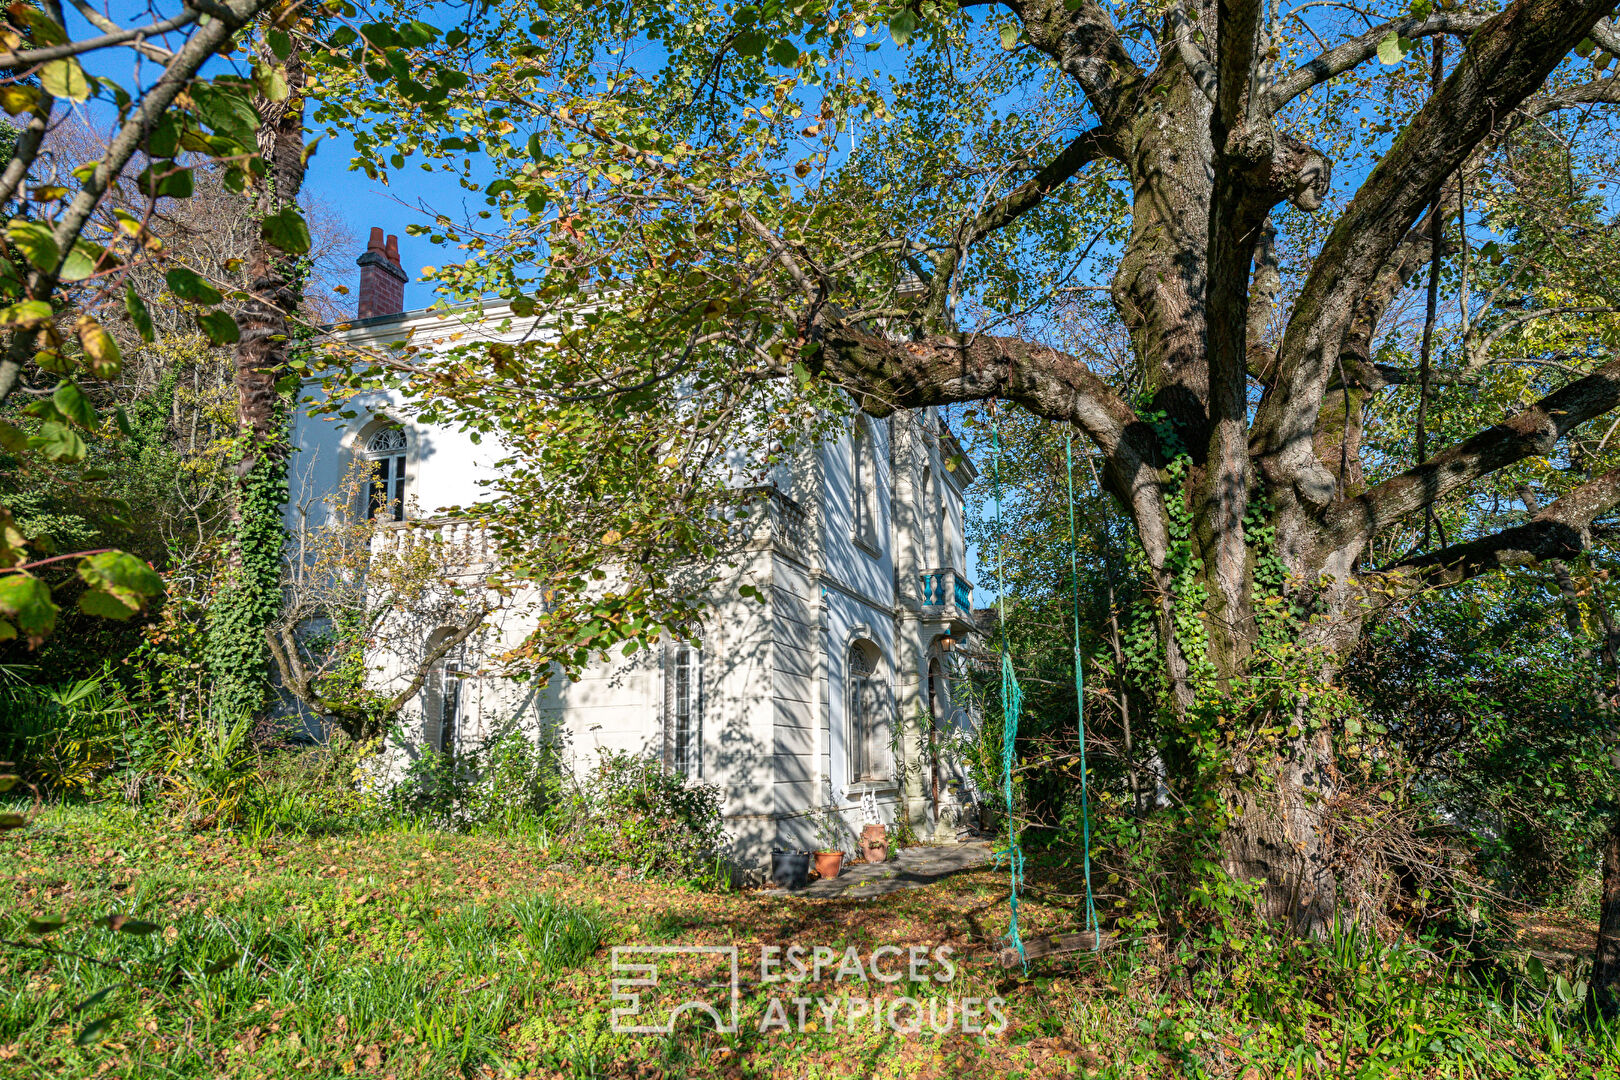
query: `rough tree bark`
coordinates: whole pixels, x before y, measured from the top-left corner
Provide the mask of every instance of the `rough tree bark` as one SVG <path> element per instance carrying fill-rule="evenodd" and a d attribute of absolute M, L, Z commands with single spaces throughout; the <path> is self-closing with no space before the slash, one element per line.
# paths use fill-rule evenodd
<path fill-rule="evenodd" d="M 1611 363 L 1504 422 L 1366 491 L 1358 462 L 1361 408 L 1369 392 L 1410 378 L 1372 365 L 1370 339 L 1389 302 L 1431 256 L 1452 179 L 1519 109 L 1558 107 L 1533 97 L 1557 65 L 1607 12 L 1612 0 L 1516 0 L 1495 16 L 1442 12 L 1378 26 L 1288 73 L 1275 71 L 1264 5 L 1255 0 L 1195 0 L 1170 10 L 1160 28 L 1162 59 L 1152 72 L 1135 64 L 1098 0 L 1006 0 L 1030 42 L 1079 85 L 1098 121 L 1023 185 L 961 225 L 954 246 L 935 265 L 911 341 L 894 341 L 845 322 L 824 298 L 837 290 L 806 258 L 803 333 L 814 349 L 810 366 L 834 375 L 868 413 L 997 397 L 1077 428 L 1097 443 L 1107 461 L 1106 484 L 1131 514 L 1155 580 L 1172 704 L 1179 713 L 1252 669 L 1256 639 L 1255 554 L 1243 528 L 1246 516 L 1261 509 L 1294 580 L 1319 583 L 1328 615 L 1303 631 L 1322 658 L 1317 676 L 1328 682 L 1359 637 L 1368 590 L 1448 584 L 1495 568 L 1579 553 L 1593 519 L 1620 501 L 1620 480 L 1602 476 L 1501 534 L 1436 550 L 1370 575 L 1358 563 L 1371 535 L 1457 489 L 1527 456 L 1546 454 L 1571 428 L 1620 404 L 1620 362 Z M 1132 229 L 1110 291 L 1158 413 L 1170 418 L 1174 444 L 1071 356 L 1014 337 L 961 333 L 949 323 L 958 265 L 971 245 L 1012 221 L 1089 164 L 1106 158 L 1124 167 L 1134 193 Z M 1279 291 L 1269 215 L 1282 203 L 1315 209 L 1328 189 L 1331 162 L 1279 128 L 1277 112 L 1310 88 L 1369 60 L 1391 31 L 1411 40 L 1449 34 L 1464 44 L 1459 58 L 1343 211 L 1306 276 L 1274 349 L 1262 339 Z M 1266 913 L 1310 933 L 1323 933 L 1335 911 L 1334 854 L 1320 808 L 1333 794 L 1327 737 L 1302 735 L 1263 760 L 1237 762 L 1236 815 L 1225 831 L 1226 864 L 1234 876 L 1260 880 Z M 1169 569 L 1172 499 L 1189 509 L 1214 686 L 1199 685 L 1171 626 L 1177 598 Z M 1188 458 L 1188 482 L 1172 490 L 1165 465 L 1181 452 Z M 1251 378 L 1264 391 L 1254 421 L 1249 423 Z M 1608 99 L 1571 90 L 1569 101 Z"/>
<path fill-rule="evenodd" d="M 232 541 L 223 589 L 210 610 L 209 643 L 213 709 L 220 715 L 258 714 L 270 689 L 270 654 L 265 634 L 278 610 L 287 451 L 284 419 L 276 386 L 288 363 L 289 321 L 303 299 L 299 257 L 273 246 L 259 230 L 249 253 L 250 295 L 236 316 L 239 332 L 234 368 L 240 450 L 236 467 L 238 482 L 231 509 Z M 256 59 L 267 69 L 283 67 L 288 95 L 279 101 L 261 92 L 254 101 L 259 117 L 256 146 L 265 170 L 253 192 L 253 212 L 261 221 L 296 203 L 304 177 L 303 107 L 304 70 L 298 38 L 283 61 L 271 49 L 269 30 L 290 27 L 300 17 L 302 5 L 296 0 L 270 8 L 255 47 Z"/>
<path fill-rule="evenodd" d="M 283 434 L 276 384 L 288 361 L 289 317 L 296 312 L 302 298 L 302 277 L 298 270 L 299 256 L 286 254 L 261 237 L 254 242 L 250 255 L 251 295 L 238 319 L 241 332 L 235 355 L 235 380 L 238 398 L 238 423 L 248 446 L 238 467 L 242 476 L 251 471 L 259 453 L 278 453 Z M 301 43 L 295 38 L 284 64 L 289 96 L 278 102 L 259 94 L 254 103 L 261 118 L 257 134 L 259 154 L 267 170 L 256 193 L 254 211 L 261 218 L 273 215 L 289 204 L 296 204 L 304 180 L 303 97 L 304 69 Z M 271 21 L 280 25 L 296 18 L 301 5 L 295 2 L 277 8 Z M 277 61 L 264 37 L 255 48 L 259 60 L 273 68 Z"/>

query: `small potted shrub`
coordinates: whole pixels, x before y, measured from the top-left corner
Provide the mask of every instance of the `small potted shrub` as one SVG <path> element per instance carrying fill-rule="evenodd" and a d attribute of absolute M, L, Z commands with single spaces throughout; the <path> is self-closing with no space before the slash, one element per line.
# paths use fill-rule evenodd
<path fill-rule="evenodd" d="M 843 849 L 844 833 L 840 817 L 831 806 L 823 806 L 811 815 L 816 827 L 818 847 L 814 854 L 815 869 L 819 878 L 833 879 L 839 876 L 845 855 Z"/>

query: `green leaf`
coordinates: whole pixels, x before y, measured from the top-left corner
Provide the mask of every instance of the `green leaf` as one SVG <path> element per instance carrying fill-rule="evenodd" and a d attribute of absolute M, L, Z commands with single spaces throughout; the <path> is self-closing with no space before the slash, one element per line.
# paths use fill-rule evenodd
<path fill-rule="evenodd" d="M 0 616 L 12 623 L 33 642 L 41 641 L 54 627 L 58 607 L 52 602 L 49 588 L 40 580 L 25 572 L 15 571 L 0 576 Z"/>
<path fill-rule="evenodd" d="M 1011 52 L 1016 46 L 1018 35 L 1018 29 L 1014 24 L 1008 23 L 1002 25 L 999 30 L 999 37 L 1002 48 Z"/>
<path fill-rule="evenodd" d="M 287 100 L 290 95 L 285 68 L 279 65 L 274 66 L 262 64 L 254 65 L 253 76 L 254 82 L 263 97 L 272 102 L 281 102 Z"/>
<path fill-rule="evenodd" d="M 240 340 L 240 330 L 234 318 L 226 312 L 219 309 L 197 314 L 197 323 L 213 344 L 220 345 L 232 344 Z"/>
<path fill-rule="evenodd" d="M 117 1017 L 113 1013 L 92 1022 L 79 1032 L 75 1039 L 76 1044 L 82 1046 L 87 1045 L 102 1038 L 110 1028 L 112 1023 Z"/>
<path fill-rule="evenodd" d="M 6 237 L 28 260 L 36 269 L 47 272 L 55 270 L 60 260 L 60 251 L 50 229 L 42 223 L 17 219 L 10 222 L 6 229 Z"/>
<path fill-rule="evenodd" d="M 1546 990 L 1548 985 L 1548 974 L 1542 961 L 1533 955 L 1527 959 L 1525 966 L 1526 973 L 1535 987 L 1540 990 Z"/>
<path fill-rule="evenodd" d="M 799 56 L 799 51 L 793 43 L 788 41 L 777 41 L 769 47 L 768 54 L 772 61 L 783 67 L 793 67 Z"/>
<path fill-rule="evenodd" d="M 63 27 L 37 8 L 21 7 L 19 14 L 21 19 L 26 23 L 33 36 L 35 44 L 39 46 L 66 45 L 68 38 Z"/>
<path fill-rule="evenodd" d="M 238 144 L 244 149 L 256 148 L 257 113 L 243 90 L 249 85 L 238 82 L 227 83 L 216 79 L 213 83 L 197 82 L 189 89 L 193 101 L 192 112 L 206 125 L 216 133 Z"/>
<path fill-rule="evenodd" d="M 132 324 L 143 342 L 152 343 L 155 339 L 155 332 L 151 316 L 144 302 L 135 290 L 133 283 L 126 284 L 125 307 Z"/>
<path fill-rule="evenodd" d="M 104 1000 L 112 993 L 119 988 L 119 984 L 113 984 L 99 990 L 72 1007 L 72 1012 L 80 1013 Z"/>
<path fill-rule="evenodd" d="M 172 158 L 179 148 L 180 129 L 173 116 L 166 113 L 156 125 L 148 137 L 144 149 L 148 157 L 154 159 Z"/>
<path fill-rule="evenodd" d="M 1400 36 L 1393 29 L 1378 44 L 1377 55 L 1380 62 L 1386 65 L 1394 65 L 1400 63 L 1404 57 L 1407 50 L 1402 47 Z"/>
<path fill-rule="evenodd" d="M 915 14 L 909 10 L 903 10 L 889 21 L 890 35 L 897 45 L 904 45 L 908 43 L 917 26 L 917 19 Z"/>
<path fill-rule="evenodd" d="M 0 325 L 15 326 L 21 328 L 36 326 L 50 321 L 52 314 L 51 306 L 48 301 L 36 300 L 28 300 L 11 306 L 0 313 Z"/>
<path fill-rule="evenodd" d="M 172 161 L 156 161 L 138 174 L 136 181 L 137 189 L 150 198 L 165 197 L 179 199 L 190 198 L 194 191 L 192 169 L 179 167 Z"/>
<path fill-rule="evenodd" d="M 87 279 L 94 273 L 97 264 L 106 250 L 95 244 L 81 240 L 74 244 L 64 262 L 59 277 L 62 282 L 75 282 Z"/>
<path fill-rule="evenodd" d="M 78 386 L 70 380 L 65 380 L 54 389 L 52 401 L 60 412 L 67 418 L 80 426 L 88 429 L 96 426 L 97 420 L 96 411 L 88 398 Z"/>
<path fill-rule="evenodd" d="M 157 924 L 145 921 L 127 919 L 122 921 L 114 928 L 119 932 L 139 936 L 147 936 L 158 931 L 162 928 Z"/>
<path fill-rule="evenodd" d="M 262 223 L 261 235 L 266 242 L 289 254 L 307 254 L 311 248 L 311 238 L 307 225 L 295 206 L 287 205 L 275 214 L 267 216 Z"/>
<path fill-rule="evenodd" d="M 268 32 L 266 37 L 273 53 L 278 60 L 285 61 L 291 52 L 291 43 L 290 36 L 284 31 L 272 28 Z"/>
<path fill-rule="evenodd" d="M 77 575 L 92 589 L 80 599 L 80 606 L 86 613 L 121 620 L 145 609 L 148 601 L 163 591 L 163 581 L 149 565 L 137 557 L 124 552 L 114 551 L 89 556 L 80 562 Z"/>
<path fill-rule="evenodd" d="M 192 270 L 184 267 L 178 267 L 165 273 L 165 281 L 170 291 L 180 298 L 204 306 L 212 306 L 220 303 L 223 298 L 221 293 Z"/>
<path fill-rule="evenodd" d="M 42 424 L 39 433 L 30 439 L 30 446 L 41 451 L 48 458 L 54 461 L 80 461 L 85 457 L 86 447 L 81 437 L 67 425 L 53 420 Z"/>
<path fill-rule="evenodd" d="M 90 95 L 91 83 L 77 60 L 70 57 L 47 62 L 40 71 L 41 84 L 46 92 L 57 98 L 78 102 L 86 101 Z"/>
<path fill-rule="evenodd" d="M 203 974 L 208 975 L 216 975 L 228 970 L 237 963 L 240 954 L 236 952 L 229 952 L 205 968 Z"/>

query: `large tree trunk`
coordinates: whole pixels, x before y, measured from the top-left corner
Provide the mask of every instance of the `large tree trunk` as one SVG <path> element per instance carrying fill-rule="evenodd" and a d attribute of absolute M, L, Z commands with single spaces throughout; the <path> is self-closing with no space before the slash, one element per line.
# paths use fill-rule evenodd
<path fill-rule="evenodd" d="M 282 453 L 283 425 L 275 384 L 288 363 L 289 316 L 295 313 L 302 299 L 303 276 L 299 267 L 301 257 L 283 252 L 260 237 L 255 239 L 249 261 L 252 296 L 239 320 L 242 335 L 236 350 L 235 378 L 238 397 L 238 422 L 243 435 L 249 437 L 240 470 L 243 475 L 250 471 L 259 453 Z M 261 117 L 257 143 L 267 174 L 260 182 L 255 209 L 260 218 L 275 214 L 287 205 L 295 205 L 301 190 L 305 169 L 302 117 L 304 71 L 300 45 L 295 41 L 284 64 L 290 96 L 279 103 L 260 96 L 255 103 Z M 274 67 L 276 58 L 261 40 L 258 50 L 262 61 Z"/>
<path fill-rule="evenodd" d="M 287 446 L 277 381 L 287 368 L 291 316 L 300 306 L 302 285 L 301 257 L 282 251 L 257 234 L 249 256 L 250 296 L 237 318 L 240 334 L 234 358 L 240 449 L 237 465 L 238 485 L 232 508 L 232 541 L 224 586 L 210 609 L 209 652 L 215 713 L 224 716 L 259 713 L 269 691 L 271 658 L 266 634 L 279 609 Z M 261 95 L 254 102 L 260 118 L 257 136 L 258 150 L 266 171 L 255 190 L 254 215 L 261 220 L 296 202 L 305 172 L 302 118 L 304 70 L 296 38 L 286 61 L 278 61 L 263 34 L 256 47 L 258 59 L 268 67 L 283 65 L 290 96 L 279 102 Z M 278 8 L 272 22 L 284 27 L 297 18 L 298 3 Z"/>
<path fill-rule="evenodd" d="M 1602 890 L 1600 902 L 1600 917 L 1591 983 L 1591 1001 L 1604 1016 L 1612 1018 L 1620 1015 L 1620 814 L 1615 814 L 1600 844 L 1602 860 Z"/>

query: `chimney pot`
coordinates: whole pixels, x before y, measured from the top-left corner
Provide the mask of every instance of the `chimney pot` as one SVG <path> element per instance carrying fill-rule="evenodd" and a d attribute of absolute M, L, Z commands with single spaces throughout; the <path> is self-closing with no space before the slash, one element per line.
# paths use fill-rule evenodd
<path fill-rule="evenodd" d="M 401 314 L 404 310 L 404 288 L 407 278 L 399 259 L 397 236 L 390 235 L 384 241 L 384 230 L 379 227 L 372 227 L 366 251 L 356 260 L 361 269 L 356 316 L 361 320 Z"/>

